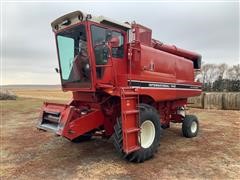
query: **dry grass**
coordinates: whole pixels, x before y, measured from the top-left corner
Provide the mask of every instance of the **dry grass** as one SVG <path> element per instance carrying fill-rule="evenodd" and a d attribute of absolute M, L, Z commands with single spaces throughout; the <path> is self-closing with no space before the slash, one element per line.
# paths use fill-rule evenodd
<path fill-rule="evenodd" d="M 55 100 L 67 100 L 71 99 L 72 95 L 71 92 L 63 92 L 62 90 L 58 89 L 50 89 L 52 90 L 46 89 L 40 89 L 42 90 L 34 89 L 12 89 L 12 90 L 17 96 L 22 97 L 29 98 L 33 98 Z"/>
<path fill-rule="evenodd" d="M 185 138 L 181 136 L 181 128 L 180 124 L 173 124 L 171 128 L 164 131 L 163 137 L 161 139 L 161 145 L 158 152 L 153 159 L 147 161 L 141 164 L 129 163 L 119 157 L 116 153 L 111 140 L 94 139 L 88 142 L 78 144 L 74 144 L 61 137 L 57 137 L 50 133 L 39 131 L 35 128 L 43 100 L 34 98 L 24 98 L 20 97 L 15 101 L 2 101 L 3 105 L 1 111 L 2 116 L 0 129 L 1 133 L 1 156 L 0 179 L 210 179 L 238 179 L 240 176 L 240 145 L 239 141 L 240 123 L 240 111 L 234 111 L 191 109 L 189 113 L 197 115 L 200 120 L 200 131 L 198 137 L 191 139 Z M 16 91 L 17 95 L 44 97 L 50 99 L 63 98 L 63 94 L 50 91 L 44 95 L 35 91 L 31 94 L 26 92 Z"/>

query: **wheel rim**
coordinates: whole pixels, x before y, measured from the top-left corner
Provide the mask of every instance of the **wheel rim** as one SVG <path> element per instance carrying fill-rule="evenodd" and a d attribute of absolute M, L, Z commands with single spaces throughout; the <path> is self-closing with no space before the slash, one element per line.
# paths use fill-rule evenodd
<path fill-rule="evenodd" d="M 151 146 L 155 138 L 155 127 L 151 120 L 147 120 L 142 123 L 140 129 L 141 127 L 141 134 L 140 132 L 141 142 L 141 147 L 146 148 L 147 148 Z"/>
<path fill-rule="evenodd" d="M 197 124 L 194 120 L 191 125 L 191 132 L 194 133 L 197 131 Z"/>

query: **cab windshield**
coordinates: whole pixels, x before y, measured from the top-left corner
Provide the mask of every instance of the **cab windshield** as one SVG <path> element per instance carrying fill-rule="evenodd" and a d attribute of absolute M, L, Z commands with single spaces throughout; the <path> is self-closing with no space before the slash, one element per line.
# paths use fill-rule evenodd
<path fill-rule="evenodd" d="M 89 58 L 87 46 L 87 39 L 85 27 L 84 25 L 80 25 L 71 29 L 61 32 L 57 35 L 57 41 L 58 53 L 60 64 L 61 79 L 63 88 L 90 88 L 91 86 L 91 79 L 90 75 L 91 75 L 90 71 Z"/>

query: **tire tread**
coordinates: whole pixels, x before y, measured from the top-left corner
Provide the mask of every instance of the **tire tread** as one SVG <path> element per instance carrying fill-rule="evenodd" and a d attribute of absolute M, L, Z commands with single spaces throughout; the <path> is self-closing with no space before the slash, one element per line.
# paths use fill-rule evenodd
<path fill-rule="evenodd" d="M 157 152 L 157 148 L 159 147 L 160 141 L 160 133 L 161 127 L 159 117 L 157 110 L 153 107 L 147 104 L 142 104 L 144 103 L 140 104 L 139 103 L 140 116 L 146 114 L 154 116 L 157 126 L 157 130 L 158 128 L 159 132 L 156 132 L 156 142 L 154 139 L 154 144 L 148 148 L 146 149 L 142 148 L 137 151 L 127 154 L 123 151 L 123 147 L 122 129 L 121 118 L 117 118 L 117 121 L 114 127 L 114 131 L 113 140 L 114 146 L 115 146 L 117 151 L 120 155 L 122 157 L 131 162 L 137 162 L 139 163 L 149 159 L 154 156 L 152 155 Z"/>

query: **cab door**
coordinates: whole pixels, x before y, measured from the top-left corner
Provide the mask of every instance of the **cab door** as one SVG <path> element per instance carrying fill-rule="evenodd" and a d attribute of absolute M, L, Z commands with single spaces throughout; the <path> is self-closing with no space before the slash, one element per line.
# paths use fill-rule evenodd
<path fill-rule="evenodd" d="M 126 38 L 126 32 L 124 31 L 118 31 L 112 30 L 112 37 L 117 37 L 119 40 L 119 46 L 117 47 L 111 48 L 111 54 L 113 65 L 114 68 L 116 72 L 115 73 L 116 83 L 117 81 L 116 85 L 125 86 L 128 84 L 124 84 L 127 82 L 127 52 L 127 46 L 125 42 L 127 41 Z"/>
<path fill-rule="evenodd" d="M 94 55 L 96 71 L 97 84 L 107 85 L 111 86 L 115 86 L 117 81 L 118 74 L 123 72 L 123 70 L 127 71 L 125 67 L 123 67 L 126 62 L 124 59 L 126 49 L 124 41 L 125 33 L 118 30 L 112 29 L 108 27 L 104 26 L 100 26 L 99 24 L 93 24 L 90 26 L 91 32 L 92 46 Z M 120 46 L 109 49 L 108 43 L 113 36 L 114 38 L 114 36 L 119 38 L 119 45 Z"/>

